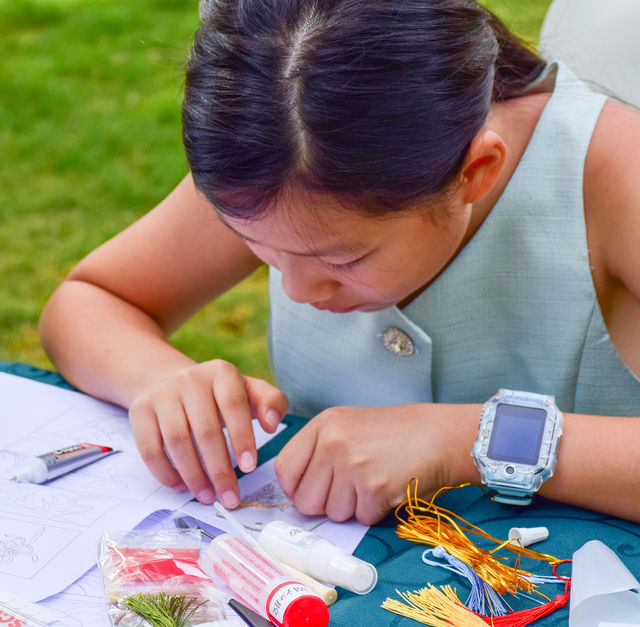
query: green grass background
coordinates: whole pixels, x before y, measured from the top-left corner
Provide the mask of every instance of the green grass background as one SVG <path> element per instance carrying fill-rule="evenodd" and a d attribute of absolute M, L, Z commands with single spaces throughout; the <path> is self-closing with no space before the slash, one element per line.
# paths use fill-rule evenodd
<path fill-rule="evenodd" d="M 150 209 L 185 175 L 187 168 L 181 145 L 180 116 L 184 64 L 197 22 L 197 1 L 191 0 L 0 0 L 0 360 L 25 362 L 45 368 L 53 368 L 40 346 L 37 330 L 38 317 L 50 293 L 79 259 Z M 176 346 L 200 361 L 220 356 L 234 362 L 249 375 L 268 377 L 265 334 L 268 311 L 265 270 L 261 270 L 196 315 L 170 339 Z M 489 0 L 485 2 L 522 38 L 535 43 L 549 0 Z"/>

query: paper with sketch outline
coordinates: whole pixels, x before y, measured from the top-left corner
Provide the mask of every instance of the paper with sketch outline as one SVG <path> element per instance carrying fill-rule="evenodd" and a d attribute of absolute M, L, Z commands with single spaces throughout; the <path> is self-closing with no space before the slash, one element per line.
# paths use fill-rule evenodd
<path fill-rule="evenodd" d="M 640 627 L 640 585 L 614 551 L 598 540 L 591 540 L 573 554 L 569 627 L 599 627 L 604 624 L 617 625 L 621 627 Z"/>
<path fill-rule="evenodd" d="M 177 509 L 194 497 L 189 493 L 179 493 L 160 485 L 147 469 L 138 454 L 125 410 L 82 394 L 0 372 L 0 586 L 29 601 L 36 601 L 60 591 L 76 580 L 95 563 L 98 537 L 106 530 L 132 528 L 153 511 L 160 509 Z M 116 448 L 119 452 L 44 485 L 12 482 L 8 480 L 26 458 L 79 442 L 91 442 Z M 256 432 L 257 445 L 261 446 L 272 437 L 258 428 Z"/>
<path fill-rule="evenodd" d="M 325 537 L 341 548 L 352 553 L 364 536 L 369 528 L 353 519 L 342 523 L 333 522 L 325 516 L 304 516 L 290 503 L 277 482 L 274 469 L 274 458 L 259 466 L 256 470 L 240 479 L 241 502 L 254 502 L 271 507 L 244 506 L 231 510 L 234 517 L 256 536 L 272 520 L 281 520 Z M 183 512 L 228 532 L 234 532 L 226 520 L 214 508 L 195 501 L 191 501 L 179 509 Z"/>

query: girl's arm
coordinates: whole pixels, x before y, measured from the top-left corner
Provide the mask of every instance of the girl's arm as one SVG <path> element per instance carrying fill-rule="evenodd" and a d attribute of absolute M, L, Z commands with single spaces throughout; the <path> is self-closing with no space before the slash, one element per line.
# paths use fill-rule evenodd
<path fill-rule="evenodd" d="M 343 521 L 355 515 L 363 524 L 374 524 L 406 497 L 408 481 L 416 476 L 422 496 L 430 497 L 441 487 L 467 483 L 480 484 L 480 475 L 471 457 L 471 449 L 476 439 L 482 404 L 422 404 L 381 407 L 335 407 L 322 412 L 293 437 L 276 459 L 276 472 L 284 491 L 300 511 L 309 515 L 325 514 L 334 520 Z M 640 522 L 640 447 L 640 418 L 592 416 L 564 413 L 564 434 L 560 440 L 556 473 L 541 486 L 540 493 L 545 497 Z"/>
<path fill-rule="evenodd" d="M 272 432 L 288 406 L 284 394 L 266 382 L 241 375 L 231 364 L 219 360 L 198 364 L 168 344 L 166 337 L 197 310 L 255 270 L 260 263 L 239 238 L 219 221 L 213 208 L 195 189 L 188 175 L 164 201 L 143 218 L 84 258 L 53 294 L 41 318 L 42 343 L 61 374 L 75 386 L 93 395 L 130 408 L 130 421 L 140 452 L 153 474 L 165 485 L 181 488 L 185 484 L 206 503 L 214 499 L 214 487 L 232 506 L 237 500 L 237 483 L 230 462 L 221 428 L 222 422 L 228 426 L 233 447 L 243 471 L 255 467 L 256 453 L 250 416 L 257 416 L 264 427 Z M 197 444 L 203 463 L 199 458 L 193 439 Z"/>
<path fill-rule="evenodd" d="M 137 222 L 91 253 L 75 267 L 49 300 L 41 319 L 41 332 L 43 344 L 62 375 L 73 384 L 95 396 L 126 406 L 148 383 L 164 373 L 194 362 L 168 346 L 164 339 L 196 311 L 256 269 L 260 263 L 239 238 L 219 221 L 213 208 L 194 188 L 189 175 L 154 209 Z"/>

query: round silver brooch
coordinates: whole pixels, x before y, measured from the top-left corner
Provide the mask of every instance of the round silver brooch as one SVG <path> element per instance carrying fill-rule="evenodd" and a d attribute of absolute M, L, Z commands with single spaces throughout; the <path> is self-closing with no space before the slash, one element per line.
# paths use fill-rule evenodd
<path fill-rule="evenodd" d="M 395 327 L 391 327 L 382 334 L 382 343 L 387 350 L 393 354 L 403 356 L 411 356 L 415 351 L 415 347 L 412 339 L 402 330 Z"/>

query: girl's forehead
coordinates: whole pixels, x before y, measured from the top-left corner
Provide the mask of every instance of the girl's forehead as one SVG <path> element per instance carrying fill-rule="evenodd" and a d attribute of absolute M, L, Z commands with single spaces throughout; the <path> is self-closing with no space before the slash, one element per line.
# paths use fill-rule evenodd
<path fill-rule="evenodd" d="M 390 240 L 403 241 L 419 232 L 430 231 L 435 227 L 425 207 L 419 206 L 382 215 L 365 215 L 361 209 L 353 207 L 330 195 L 307 192 L 295 193 L 291 191 L 282 197 L 272 210 L 258 219 L 242 219 L 222 216 L 222 220 L 247 241 L 270 248 L 302 255 L 326 256 L 357 252 L 383 246 Z"/>
<path fill-rule="evenodd" d="M 302 255 L 327 256 L 363 248 L 376 237 L 381 220 L 356 214 L 343 209 L 339 211 L 331 210 L 321 211 L 314 208 L 298 207 L 295 211 L 276 209 L 260 219 L 245 220 L 227 217 L 222 217 L 225 223 L 248 242 Z"/>

